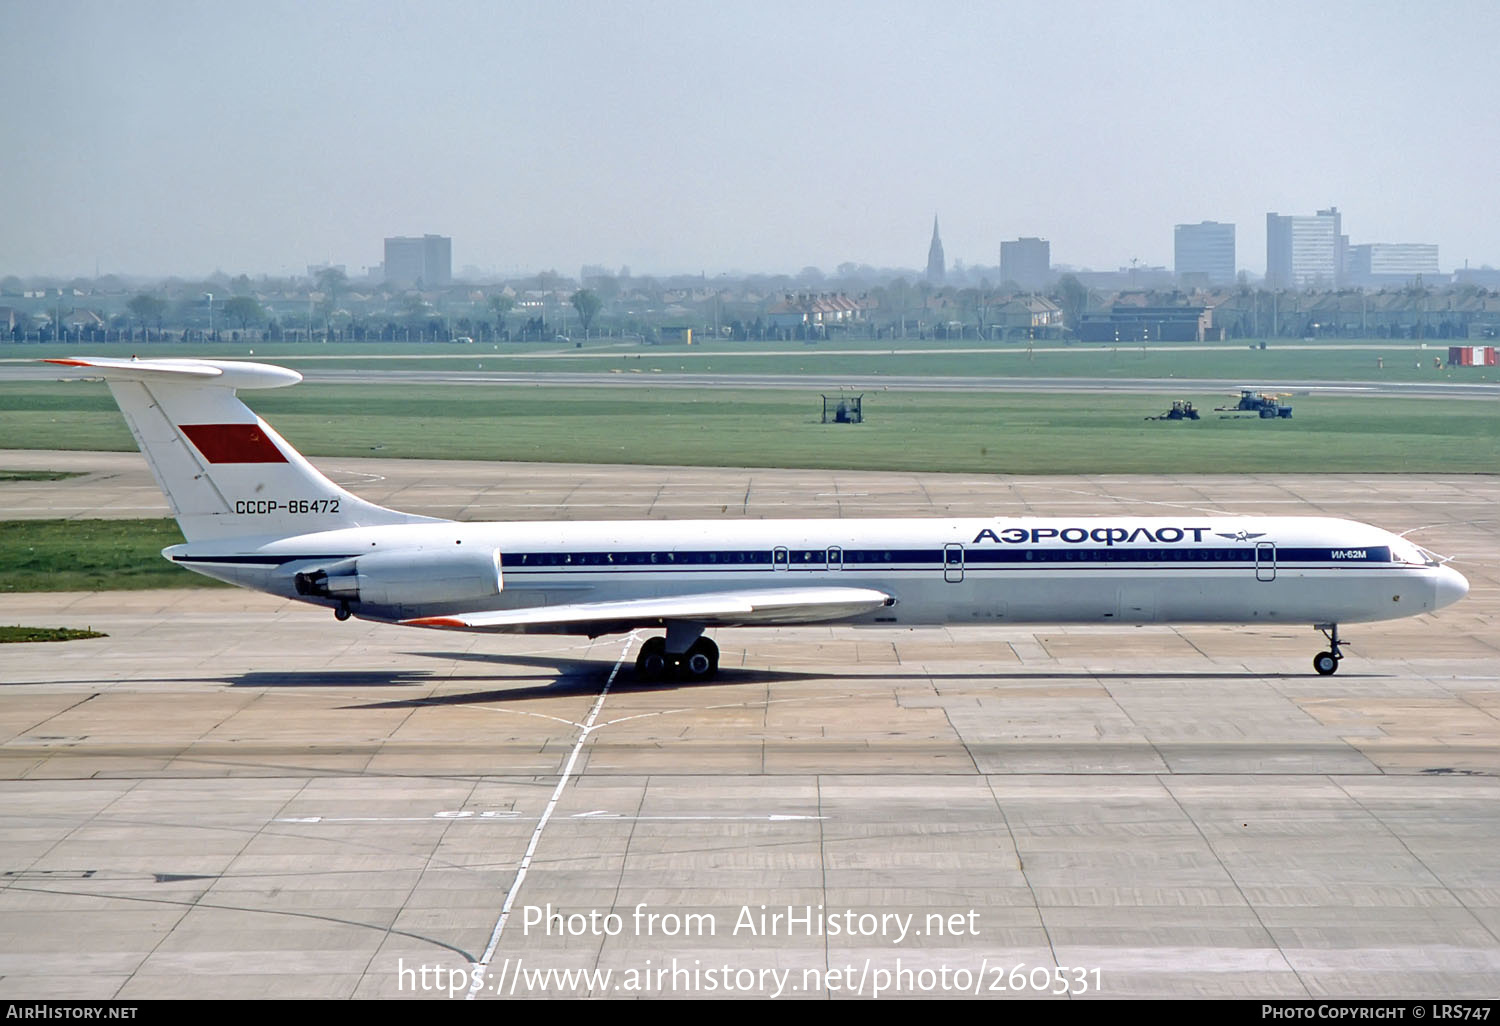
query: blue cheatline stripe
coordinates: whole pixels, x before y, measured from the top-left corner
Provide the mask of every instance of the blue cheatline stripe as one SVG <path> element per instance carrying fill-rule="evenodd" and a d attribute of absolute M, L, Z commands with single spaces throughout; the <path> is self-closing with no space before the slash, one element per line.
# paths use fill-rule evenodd
<path fill-rule="evenodd" d="M 1018 568 L 1058 564 L 1098 566 L 1121 564 L 1199 568 L 1239 564 L 1249 566 L 1257 562 L 1257 551 L 1252 548 L 1066 546 L 1039 548 L 966 548 L 961 551 L 938 549 L 836 549 L 832 563 L 848 571 L 952 567 L 961 564 L 969 567 L 998 566 Z M 664 570 L 762 570 L 773 565 L 772 550 L 639 551 L 610 551 L 502 553 L 502 569 L 509 572 L 546 571 L 556 569 L 644 572 Z M 1277 567 L 1310 564 L 1328 568 L 1391 563 L 1388 546 L 1356 548 L 1278 548 L 1273 554 Z M 176 562 L 275 566 L 304 561 L 337 561 L 356 558 L 360 553 L 273 555 L 173 555 Z M 790 549 L 790 567 L 808 569 L 829 566 L 828 550 Z M 1269 566 L 1271 553 L 1261 552 L 1260 561 Z"/>
<path fill-rule="evenodd" d="M 1254 548 L 1090 547 L 1039 548 L 965 548 L 961 554 L 964 564 L 1121 563 L 1220 565 L 1227 563 L 1255 564 L 1258 556 Z M 502 553 L 502 568 L 508 570 L 599 568 L 605 570 L 692 568 L 738 569 L 763 567 L 773 563 L 770 550 L 720 551 L 643 551 Z M 831 561 L 826 550 L 790 550 L 791 567 L 841 566 L 846 570 L 881 569 L 896 567 L 956 565 L 958 553 L 941 549 L 836 550 Z M 1360 549 L 1296 548 L 1276 550 L 1275 561 L 1278 565 L 1312 562 L 1338 565 L 1390 563 L 1388 547 L 1368 547 Z M 1261 562 L 1270 563 L 1270 552 L 1261 552 Z"/>

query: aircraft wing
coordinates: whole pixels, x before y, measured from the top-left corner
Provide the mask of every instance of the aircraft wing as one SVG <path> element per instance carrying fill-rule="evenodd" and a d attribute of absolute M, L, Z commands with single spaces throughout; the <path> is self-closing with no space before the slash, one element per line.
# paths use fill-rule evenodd
<path fill-rule="evenodd" d="M 812 623 L 844 618 L 880 608 L 892 602 L 889 594 L 874 589 L 851 587 L 795 587 L 774 589 L 750 589 L 647 598 L 575 603 L 417 618 L 401 621 L 405 625 L 459 629 L 524 630 L 528 627 L 566 625 L 582 629 L 593 625 L 616 630 L 657 624 L 668 619 L 722 626 L 749 624 L 767 625 Z"/>
<path fill-rule="evenodd" d="M 163 383 L 174 382 L 218 385 L 227 388 L 273 388 L 294 384 L 302 380 L 301 373 L 277 366 L 237 361 L 214 361 L 190 359 L 152 359 L 93 357 L 65 358 L 46 358 L 43 362 L 65 366 L 95 369 L 106 379 L 129 380 Z"/>

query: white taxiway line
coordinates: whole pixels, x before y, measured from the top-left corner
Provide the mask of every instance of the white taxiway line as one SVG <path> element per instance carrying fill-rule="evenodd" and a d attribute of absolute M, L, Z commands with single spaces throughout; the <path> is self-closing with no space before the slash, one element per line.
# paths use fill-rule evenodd
<path fill-rule="evenodd" d="M 619 658 L 583 724 L 563 771 L 545 809 L 534 830 L 514 880 L 505 898 L 502 909 L 486 949 L 476 968 L 487 968 L 492 959 L 520 888 L 526 876 L 543 832 L 552 815 L 569 780 L 581 750 L 593 729 L 595 721 L 636 637 L 633 631 L 627 638 Z M 465 1000 L 472 1000 L 484 984 L 485 973 L 476 973 Z"/>
<path fill-rule="evenodd" d="M 479 812 L 453 809 L 425 816 L 405 817 L 331 817 L 317 816 L 276 818 L 271 822 L 291 824 L 396 823 L 466 822 L 473 823 L 512 822 L 525 818 L 518 812 L 510 810 L 490 810 Z M 732 815 L 697 814 L 645 816 L 620 813 L 604 810 L 595 810 L 587 812 L 576 813 L 566 818 L 572 820 L 598 820 L 650 822 L 656 821 L 671 822 L 723 821 L 728 822 L 768 822 L 825 820 L 829 817 L 818 815 L 771 813 Z M 1455 678 L 1460 679 L 1497 679 L 1493 678 Z"/>

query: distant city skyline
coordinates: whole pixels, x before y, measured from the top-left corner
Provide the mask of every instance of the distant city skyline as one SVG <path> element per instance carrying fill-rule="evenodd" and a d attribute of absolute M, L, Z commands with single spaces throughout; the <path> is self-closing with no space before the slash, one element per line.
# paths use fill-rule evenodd
<path fill-rule="evenodd" d="M 125 6 L 97 0 L 18 0 L 7 6 L 8 54 L 0 69 L 8 144 L 0 150 L 0 275 L 298 274 L 308 265 L 378 266 L 384 238 L 437 231 L 454 239 L 453 263 L 510 275 L 595 264 L 649 274 L 788 273 L 849 262 L 921 271 L 934 209 L 941 215 L 946 266 L 995 265 L 1002 240 L 1047 238 L 1055 263 L 1098 269 L 1173 265 L 1175 224 L 1235 223 L 1239 269 L 1263 273 L 1265 213 L 1339 207 L 1356 242 L 1439 245 L 1444 269 L 1500 264 L 1491 197 L 1500 123 L 1485 115 L 1500 5 L 1478 0 L 1421 8 L 1390 0 L 1214 5 L 1168 0 L 1126 6 L 1021 0 L 999 5 L 837 0 L 622 5 L 454 0 L 416 7 L 385 0 L 240 5 L 218 0 L 148 0 Z"/>
<path fill-rule="evenodd" d="M 1343 213 L 1333 206 L 1309 216 L 1266 213 L 1266 273 L 1259 276 L 1236 264 L 1235 224 L 1210 221 L 1175 225 L 1172 277 L 1201 285 L 1231 285 L 1245 272 L 1269 286 L 1299 288 L 1389 284 L 1393 279 L 1425 275 L 1441 277 L 1464 269 L 1441 270 L 1437 243 L 1352 242 L 1340 230 Z M 526 277 L 553 272 L 572 279 L 566 268 L 520 268 L 509 274 L 465 264 L 455 276 L 452 269 L 452 238 L 429 233 L 419 237 L 386 237 L 383 241 L 384 259 L 349 275 L 346 264 L 306 264 L 306 277 L 316 277 L 321 270 L 336 269 L 353 280 L 368 279 L 390 284 L 445 287 L 456 280 Z M 998 277 L 994 284 L 1013 283 L 1025 288 L 1039 288 L 1068 272 L 1163 271 L 1167 266 L 1140 263 L 1114 268 L 1080 266 L 1051 260 L 1049 241 L 1034 237 L 1001 241 L 998 263 L 956 261 L 960 274 L 986 268 Z M 946 262 L 936 215 L 923 271 L 917 264 L 877 268 L 865 261 L 844 261 L 836 268 L 810 268 L 837 278 L 839 269 L 850 265 L 919 277 L 939 287 L 946 281 Z M 241 269 L 218 268 L 195 275 L 96 271 L 94 278 L 110 273 L 129 278 L 205 277 L 252 273 Z M 718 272 L 715 277 L 796 276 L 801 272 L 785 267 L 779 270 Z M 596 264 L 584 264 L 577 280 L 616 275 L 616 270 Z M 90 277 L 86 274 L 53 275 L 6 273 L 6 277 Z M 644 276 L 696 276 L 701 272 L 646 272 Z M 286 267 L 280 276 L 295 277 L 298 272 Z M 257 269 L 254 276 L 279 276 Z M 629 268 L 623 265 L 618 272 L 628 276 Z"/>

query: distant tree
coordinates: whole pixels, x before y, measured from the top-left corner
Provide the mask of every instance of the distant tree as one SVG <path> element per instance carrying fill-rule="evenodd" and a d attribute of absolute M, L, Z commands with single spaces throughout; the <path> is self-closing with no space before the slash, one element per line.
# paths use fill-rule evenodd
<path fill-rule="evenodd" d="M 583 325 L 585 335 L 587 339 L 591 323 L 603 305 L 601 300 L 596 293 L 588 289 L 580 289 L 571 296 L 571 303 L 579 315 Z"/>
<path fill-rule="evenodd" d="M 612 275 L 605 274 L 590 279 L 587 287 L 599 295 L 602 300 L 609 302 L 617 298 L 620 291 L 620 280 Z"/>
<path fill-rule="evenodd" d="M 424 320 L 429 316 L 431 309 L 419 293 L 413 292 L 403 297 L 402 310 L 402 316 L 409 327 L 419 327 Z"/>
<path fill-rule="evenodd" d="M 238 295 L 230 298 L 222 305 L 225 316 L 239 321 L 241 330 L 246 330 L 251 323 L 259 323 L 265 319 L 265 312 L 256 298 L 248 295 Z"/>
<path fill-rule="evenodd" d="M 906 338 L 906 312 L 912 301 L 913 289 L 904 277 L 898 277 L 886 286 L 879 303 L 898 319 L 900 324 L 898 337 Z"/>
<path fill-rule="evenodd" d="M 152 323 L 156 325 L 159 333 L 161 329 L 161 323 L 167 309 L 166 299 L 143 293 L 136 296 L 127 303 L 127 308 L 143 328 Z"/>
<path fill-rule="evenodd" d="M 986 337 L 986 326 L 994 299 L 993 294 L 987 287 L 967 288 L 958 291 L 957 298 L 961 309 L 967 314 L 972 314 L 976 320 L 980 339 Z"/>
<path fill-rule="evenodd" d="M 1058 282 L 1057 291 L 1067 326 L 1076 332 L 1081 324 L 1082 317 L 1086 310 L 1088 299 L 1088 290 L 1074 274 L 1064 274 Z"/>
<path fill-rule="evenodd" d="M 521 328 L 520 341 L 539 340 L 550 334 L 547 324 L 541 316 L 528 318 L 524 321 Z"/>
<path fill-rule="evenodd" d="M 915 286 L 922 310 L 922 314 L 918 326 L 918 337 L 924 337 L 924 325 L 928 318 L 929 306 L 935 291 L 933 284 L 925 280 L 921 280 Z"/>
<path fill-rule="evenodd" d="M 497 334 L 505 334 L 505 317 L 514 306 L 515 301 L 511 296 L 500 293 L 488 297 L 488 303 L 495 316 Z"/>
<path fill-rule="evenodd" d="M 318 290 L 325 294 L 325 302 L 329 310 L 336 308 L 338 297 L 347 287 L 348 281 L 346 273 L 338 268 L 326 268 L 318 272 L 316 278 Z"/>

